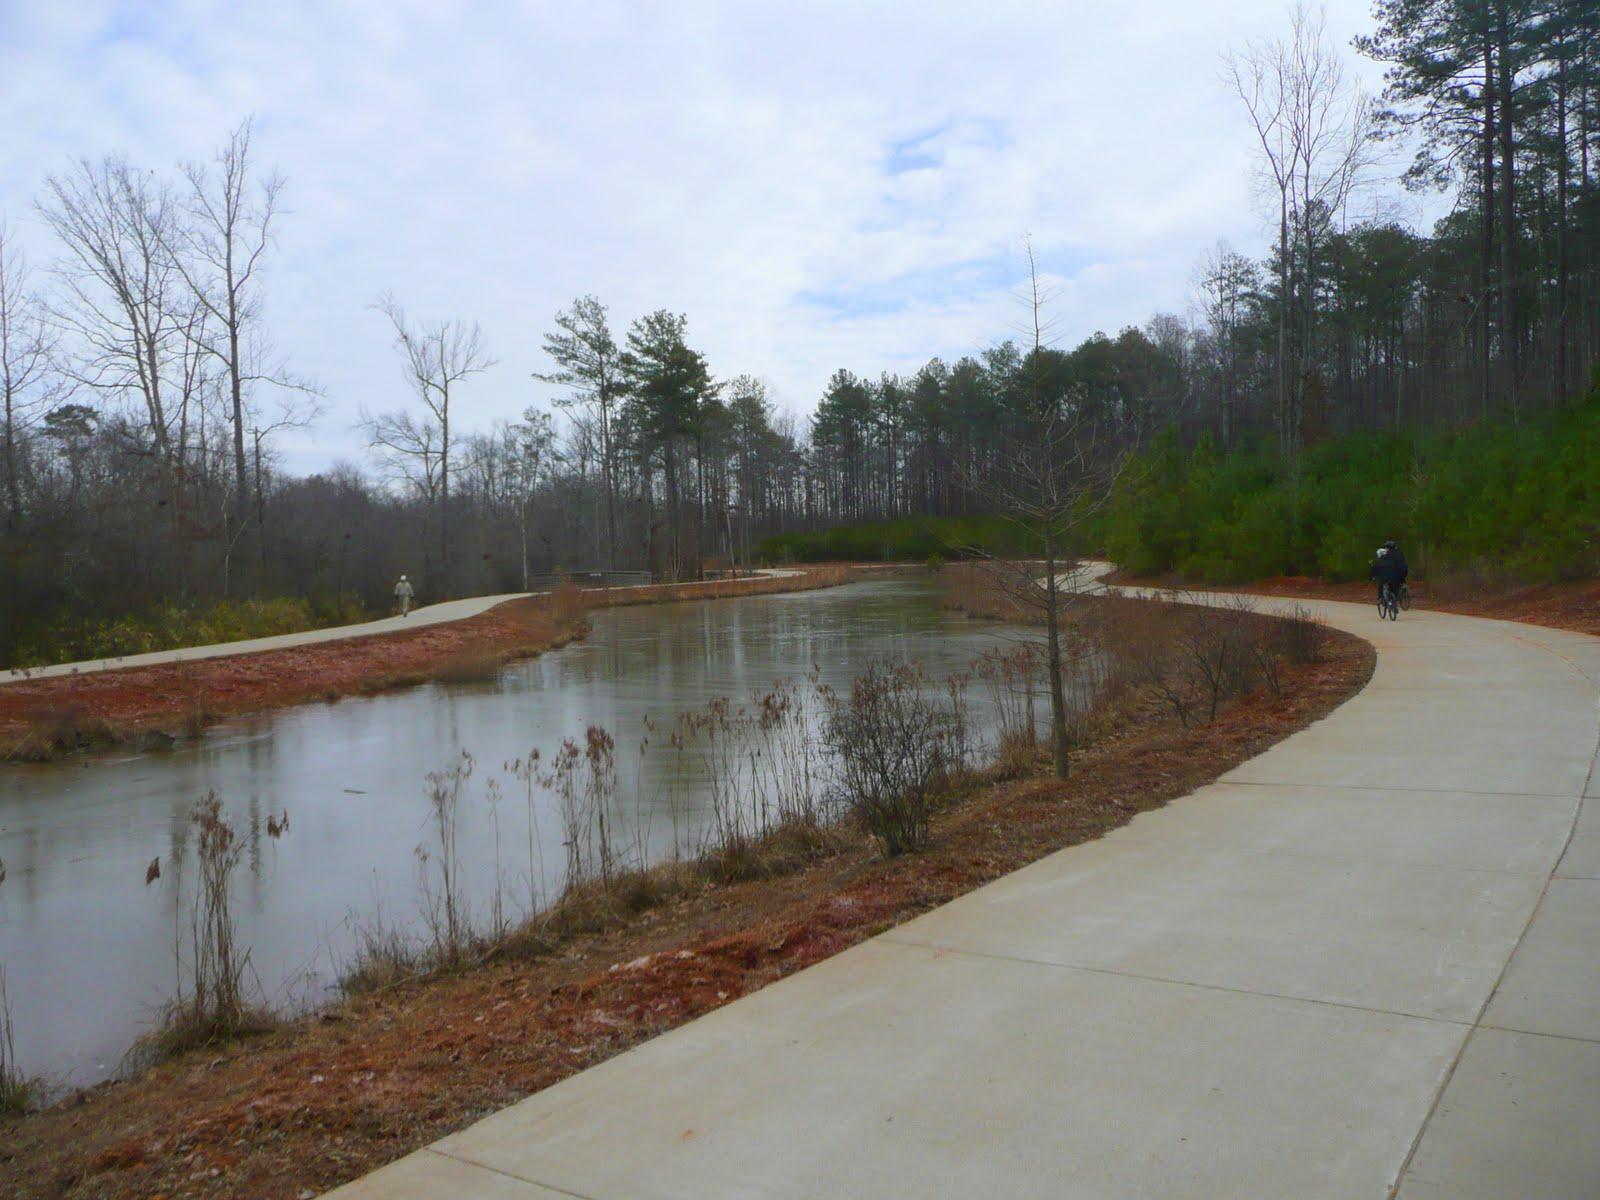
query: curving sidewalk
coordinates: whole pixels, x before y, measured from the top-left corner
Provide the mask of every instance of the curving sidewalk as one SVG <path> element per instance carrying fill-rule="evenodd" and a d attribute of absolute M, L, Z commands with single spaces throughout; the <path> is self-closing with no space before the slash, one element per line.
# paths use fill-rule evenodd
<path fill-rule="evenodd" d="M 1600 638 L 1419 610 L 1383 624 L 1372 607 L 1319 602 L 1307 608 L 1376 644 L 1379 664 L 1370 686 L 1331 715 L 1204 788 L 1097 841 L 1068 849 L 532 1097 L 335 1193 L 344 1200 L 438 1196 L 611 1200 L 681 1197 L 1209 1197 L 1591 1198 L 1600 1188 L 1600 794 L 1594 769 L 1600 723 Z"/>
<path fill-rule="evenodd" d="M 408 617 L 390 617 L 367 622 L 238 641 L 24 669 L 0 671 L 0 684 L 30 679 L 39 679 L 257 653 L 333 641 L 399 632 L 423 626 L 460 620 L 478 615 L 499 604 L 531 593 L 514 593 L 443 602 L 414 610 Z"/>

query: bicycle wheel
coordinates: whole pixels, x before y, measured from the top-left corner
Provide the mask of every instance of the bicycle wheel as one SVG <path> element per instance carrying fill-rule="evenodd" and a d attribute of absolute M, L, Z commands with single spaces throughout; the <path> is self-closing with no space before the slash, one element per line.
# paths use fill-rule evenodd
<path fill-rule="evenodd" d="M 1407 584 L 1402 584 L 1399 590 L 1398 599 L 1400 608 L 1409 611 L 1412 604 L 1412 596 Z"/>

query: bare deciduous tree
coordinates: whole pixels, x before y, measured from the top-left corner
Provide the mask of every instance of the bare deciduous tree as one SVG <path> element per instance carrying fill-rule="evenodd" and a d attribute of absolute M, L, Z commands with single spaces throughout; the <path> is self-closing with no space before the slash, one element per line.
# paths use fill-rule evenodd
<path fill-rule="evenodd" d="M 190 378 L 180 368 L 197 328 L 192 304 L 184 304 L 184 283 L 169 248 L 175 239 L 176 208 L 170 191 L 120 158 L 111 157 L 94 164 L 84 159 L 69 175 L 48 177 L 41 214 L 63 243 L 68 255 L 60 268 L 62 294 L 53 316 L 74 335 L 80 359 L 74 373 L 81 383 L 112 396 L 137 396 L 144 428 L 169 491 L 176 492 L 181 483 L 186 448 L 181 438 L 187 427 L 186 403 L 194 394 L 180 385 L 176 398 L 169 387 L 177 370 L 181 381 Z"/>
<path fill-rule="evenodd" d="M 0 221 L 0 400 L 2 404 L 3 463 L 6 480 L 7 525 L 14 533 L 19 527 L 23 508 L 21 441 L 40 413 L 61 398 L 62 382 L 50 372 L 50 360 L 56 340 L 31 289 L 29 268 L 20 250 L 14 246 L 8 228 Z"/>
<path fill-rule="evenodd" d="M 364 421 L 373 445 L 408 460 L 420 467 L 430 501 L 436 497 L 439 523 L 440 565 L 445 588 L 450 586 L 450 492 L 451 408 L 454 389 L 461 381 L 495 364 L 485 345 L 479 325 L 455 319 L 415 326 L 409 323 L 399 302 L 387 294 L 375 306 L 392 324 L 407 381 L 426 412 L 419 421 L 406 414 L 391 414 Z"/>
<path fill-rule="evenodd" d="M 990 564 L 992 579 L 1020 602 L 1040 613 L 1046 629 L 1046 664 L 1050 686 L 1052 759 L 1056 777 L 1068 777 L 1071 735 L 1065 680 L 1068 665 L 1063 630 L 1065 611 L 1081 593 L 1079 553 L 1082 527 L 1104 504 L 1130 456 L 1133 443 L 1131 414 L 1103 409 L 1070 392 L 1063 394 L 1051 386 L 1054 351 L 1047 344 L 1049 291 L 1042 285 L 1031 240 L 1025 247 L 1029 274 L 1024 299 L 1031 345 L 1015 380 L 1023 420 L 988 474 L 969 483 L 998 514 L 1017 527 L 1025 543 L 1038 549 L 1042 561 L 1010 561 L 989 556 L 976 547 L 963 548 Z"/>
<path fill-rule="evenodd" d="M 1196 279 L 1199 304 L 1210 331 L 1210 348 L 1221 383 L 1218 407 L 1221 424 L 1221 443 L 1224 450 L 1231 449 L 1237 432 L 1240 389 L 1240 336 L 1249 314 L 1249 297 L 1255 281 L 1254 267 L 1249 260 L 1233 251 L 1225 242 L 1220 242 L 1201 264 Z"/>
<path fill-rule="evenodd" d="M 250 392 L 252 384 L 267 382 L 304 400 L 315 400 L 316 390 L 272 361 L 260 324 L 259 273 L 272 239 L 272 230 L 285 180 L 277 171 L 255 180 L 251 162 L 252 120 L 245 119 L 214 157 L 214 171 L 203 164 L 187 164 L 182 171 L 188 186 L 185 219 L 171 228 L 173 260 L 217 333 L 205 345 L 226 371 L 228 416 L 231 423 L 236 520 L 242 528 L 251 505 L 246 429 L 253 420 L 260 431 L 298 423 L 309 415 L 306 404 L 286 404 L 271 423 L 262 423 L 251 413 Z M 261 505 L 256 505 L 259 526 Z"/>
<path fill-rule="evenodd" d="M 1262 43 L 1248 43 L 1243 51 L 1224 58 L 1227 79 L 1247 111 L 1259 145 L 1263 173 L 1278 210 L 1277 424 L 1281 450 L 1289 463 L 1297 463 L 1302 442 L 1307 373 L 1313 360 L 1316 293 L 1314 274 L 1319 224 L 1342 210 L 1365 169 L 1374 162 L 1371 101 L 1346 74 L 1341 59 L 1327 39 L 1323 11 L 1312 11 L 1302 0 L 1291 10 L 1289 36 Z"/>

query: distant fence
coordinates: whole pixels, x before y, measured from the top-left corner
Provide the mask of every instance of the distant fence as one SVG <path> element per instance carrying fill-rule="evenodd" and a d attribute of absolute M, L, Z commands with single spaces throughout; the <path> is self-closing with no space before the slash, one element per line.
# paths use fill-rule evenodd
<path fill-rule="evenodd" d="M 584 588 L 634 587 L 647 585 L 657 582 L 648 570 L 576 570 L 563 572 L 551 572 L 529 576 L 527 587 L 531 591 L 547 591 L 565 582 Z M 717 569 L 704 571 L 702 578 L 707 581 L 751 577 L 754 573 L 741 570 Z"/>
<path fill-rule="evenodd" d="M 532 591 L 550 590 L 563 582 L 586 588 L 630 587 L 647 585 L 653 582 L 651 572 L 643 570 L 626 571 L 595 570 L 590 571 L 553 572 L 529 576 L 528 589 Z"/>

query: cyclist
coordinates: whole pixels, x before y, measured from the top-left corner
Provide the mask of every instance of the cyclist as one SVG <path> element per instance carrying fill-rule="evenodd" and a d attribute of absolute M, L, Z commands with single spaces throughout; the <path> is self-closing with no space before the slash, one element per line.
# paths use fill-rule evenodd
<path fill-rule="evenodd" d="M 1369 568 L 1369 579 L 1377 583 L 1380 599 L 1385 584 L 1398 599 L 1400 589 L 1408 577 L 1408 567 L 1405 558 L 1396 541 L 1392 539 L 1379 548 L 1373 561 Z"/>

